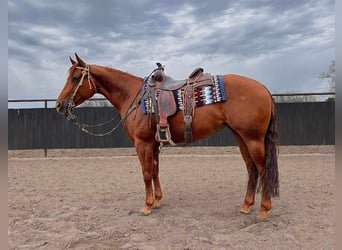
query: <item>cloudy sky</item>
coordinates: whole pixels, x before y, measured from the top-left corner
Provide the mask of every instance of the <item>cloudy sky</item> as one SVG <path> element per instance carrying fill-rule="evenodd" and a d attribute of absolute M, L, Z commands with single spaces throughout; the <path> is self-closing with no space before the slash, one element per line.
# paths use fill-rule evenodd
<path fill-rule="evenodd" d="M 146 0 L 101 0 L 97 1 L 85 0 L 8 0 L 8 99 L 37 98 L 56 98 L 64 84 L 70 64 L 68 57 L 76 52 L 88 63 L 110 66 L 142 77 L 148 75 L 158 61 L 166 65 L 166 73 L 176 78 L 185 78 L 194 67 L 201 66 L 207 71 L 215 74 L 236 73 L 257 79 L 267 85 L 272 93 L 295 92 L 320 92 L 328 90 L 328 83 L 318 78 L 320 73 L 327 70 L 331 60 L 335 60 L 335 1 L 327 0 L 302 1 L 298 0 L 249 0 L 241 1 L 219 0 L 164 1 Z"/>

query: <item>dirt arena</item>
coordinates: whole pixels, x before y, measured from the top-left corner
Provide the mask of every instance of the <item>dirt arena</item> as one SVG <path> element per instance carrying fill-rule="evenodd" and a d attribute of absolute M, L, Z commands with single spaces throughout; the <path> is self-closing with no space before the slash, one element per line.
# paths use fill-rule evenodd
<path fill-rule="evenodd" d="M 239 208 L 246 192 L 247 173 L 241 157 L 236 147 L 215 147 L 163 148 L 160 161 L 160 177 L 164 195 L 161 208 L 153 211 L 150 216 L 139 216 L 138 212 L 144 201 L 144 186 L 139 163 L 134 149 L 48 150 L 48 157 L 44 158 L 43 150 L 15 151 L 8 151 L 8 206 L 9 212 L 8 249 L 197 249 L 335 249 L 335 146 L 293 146 L 280 148 L 279 164 L 280 178 L 280 197 L 273 199 L 273 208 L 268 219 L 260 222 L 256 218 L 261 196 L 257 195 L 256 205 L 250 215 L 239 214 Z"/>

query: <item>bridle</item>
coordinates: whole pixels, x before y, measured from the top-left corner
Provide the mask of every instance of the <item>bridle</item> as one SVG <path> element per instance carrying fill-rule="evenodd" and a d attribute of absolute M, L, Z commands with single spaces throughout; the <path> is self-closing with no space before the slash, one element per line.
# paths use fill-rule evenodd
<path fill-rule="evenodd" d="M 86 67 L 82 67 L 78 66 L 75 68 L 83 70 L 82 71 L 82 76 L 71 98 L 72 99 L 74 98 L 77 93 L 79 89 L 83 84 L 83 80 L 86 75 L 87 75 L 88 80 L 89 88 L 91 91 L 94 87 L 94 95 L 97 91 L 97 89 L 95 83 L 94 83 L 90 73 L 90 67 L 87 63 Z"/>
<path fill-rule="evenodd" d="M 128 117 L 135 109 L 135 112 L 140 104 L 140 99 L 142 95 L 141 87 L 138 92 L 134 97 L 123 118 L 119 115 L 105 122 L 93 125 L 89 125 L 79 122 L 76 117 L 72 112 L 73 108 L 76 106 L 74 101 L 74 97 L 75 97 L 78 91 L 83 84 L 83 81 L 86 75 L 88 80 L 89 88 L 90 90 L 95 89 L 93 94 L 97 93 L 97 89 L 95 84 L 91 76 L 90 70 L 90 66 L 88 64 L 84 67 L 77 66 L 76 68 L 82 70 L 82 75 L 80 80 L 71 97 L 68 102 L 66 116 L 68 120 L 72 120 L 76 126 L 78 126 L 82 131 L 87 133 L 93 136 L 104 136 L 109 134 L 115 131 L 119 126 L 119 125 L 124 123 Z M 90 131 L 86 128 L 93 128 L 103 126 L 113 121 L 119 119 L 120 119 L 114 127 L 109 131 L 105 133 L 101 133 L 97 134 Z"/>
<path fill-rule="evenodd" d="M 69 100 L 67 105 L 67 109 L 66 116 L 68 120 L 72 120 L 75 119 L 75 115 L 73 114 L 72 113 L 72 109 L 76 106 L 74 100 L 75 97 L 78 92 L 78 91 L 83 84 L 83 81 L 86 75 L 88 75 L 87 76 L 89 87 L 90 90 L 94 89 L 94 93 L 93 94 L 97 93 L 97 89 L 95 84 L 91 76 L 90 71 L 90 67 L 88 64 L 84 67 L 77 66 L 76 68 L 82 70 L 82 75 L 79 82 L 74 91 L 73 94 Z"/>

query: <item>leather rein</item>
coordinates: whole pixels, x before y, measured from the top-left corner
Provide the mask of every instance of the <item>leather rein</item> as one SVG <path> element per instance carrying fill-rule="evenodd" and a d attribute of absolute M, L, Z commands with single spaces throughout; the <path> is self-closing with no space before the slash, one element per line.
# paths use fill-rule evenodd
<path fill-rule="evenodd" d="M 72 112 L 73 108 L 76 106 L 74 102 L 74 98 L 80 88 L 83 84 L 84 77 L 87 75 L 88 82 L 90 90 L 94 89 L 93 95 L 98 92 L 95 84 L 91 76 L 90 67 L 87 63 L 86 67 L 81 67 L 77 66 L 76 68 L 82 70 L 82 75 L 80 80 L 71 97 L 68 102 L 66 116 L 68 120 L 72 120 L 77 127 L 81 130 L 86 133 L 93 136 L 99 136 L 99 137 L 108 135 L 115 131 L 120 125 L 120 124 L 124 124 L 129 115 L 140 105 L 140 98 L 142 94 L 141 89 L 138 92 L 133 99 L 126 112 L 122 120 L 119 114 L 111 119 L 105 122 L 100 123 L 91 125 L 81 123 L 77 120 L 75 115 Z M 110 123 L 111 122 L 120 119 L 112 129 L 105 133 L 93 133 L 86 128 L 91 128 L 100 127 Z"/>

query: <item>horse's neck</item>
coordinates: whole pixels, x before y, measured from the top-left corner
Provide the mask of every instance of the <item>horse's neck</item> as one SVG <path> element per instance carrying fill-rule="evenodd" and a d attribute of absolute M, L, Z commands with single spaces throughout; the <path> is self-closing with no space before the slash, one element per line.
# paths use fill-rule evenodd
<path fill-rule="evenodd" d="M 105 96 L 118 111 L 122 114 L 126 111 L 128 107 L 133 100 L 132 98 L 135 96 L 138 91 L 143 80 L 142 78 L 138 77 L 122 71 L 107 67 L 93 65 L 92 70 L 91 70 L 94 75 L 96 79 L 97 85 L 97 92 Z"/>

